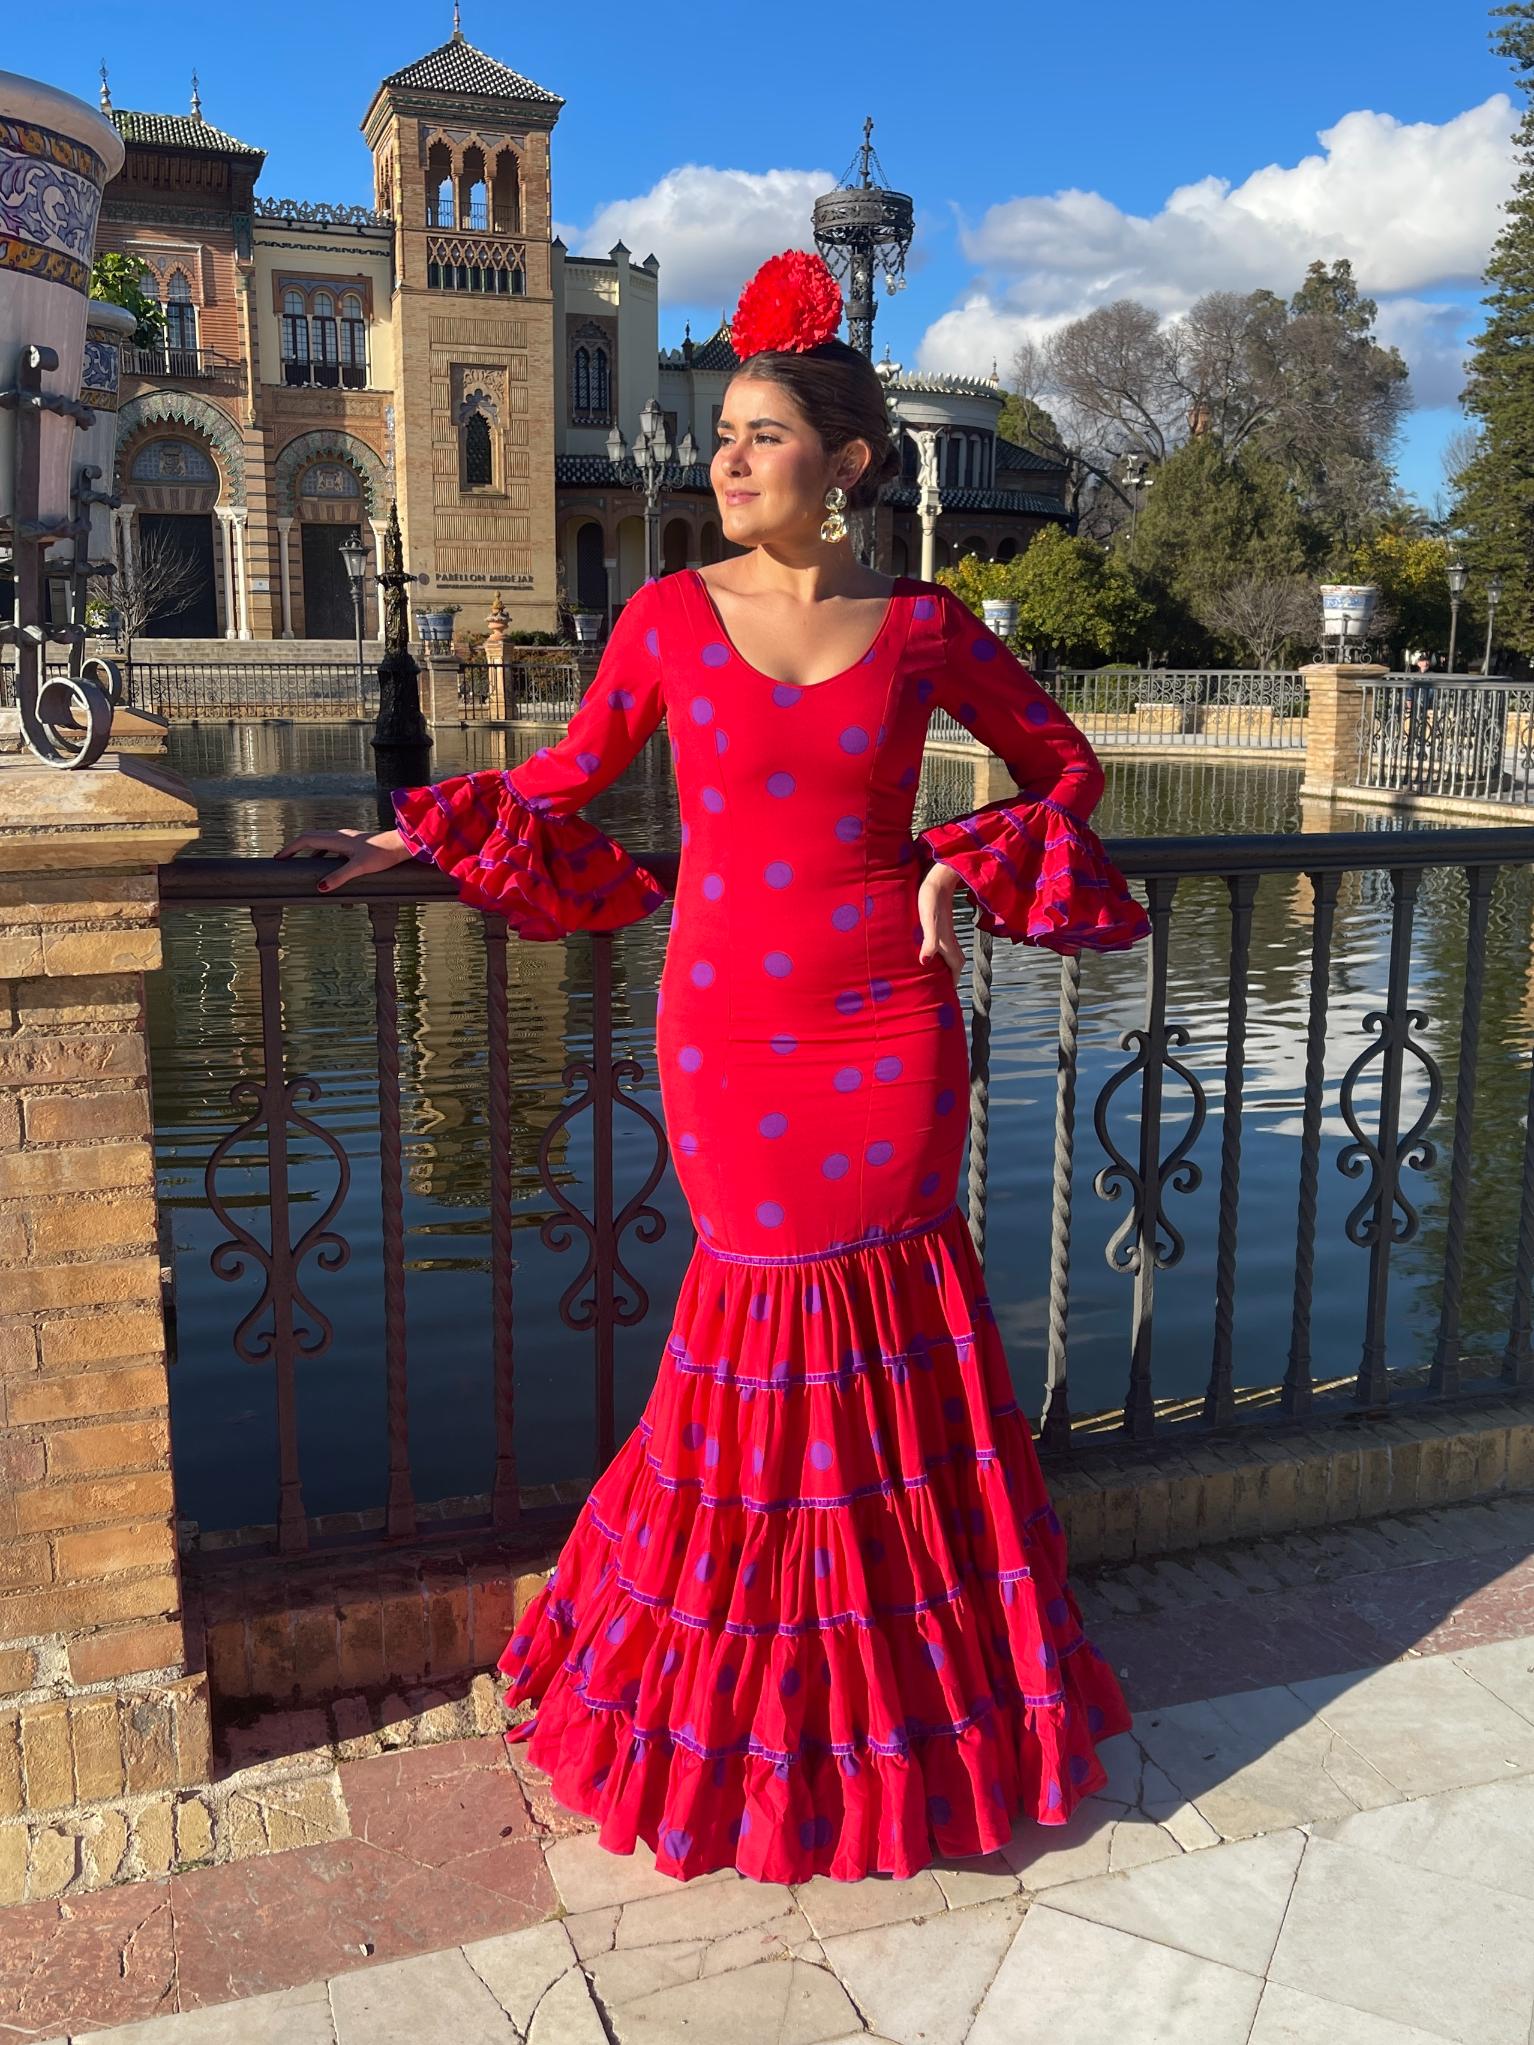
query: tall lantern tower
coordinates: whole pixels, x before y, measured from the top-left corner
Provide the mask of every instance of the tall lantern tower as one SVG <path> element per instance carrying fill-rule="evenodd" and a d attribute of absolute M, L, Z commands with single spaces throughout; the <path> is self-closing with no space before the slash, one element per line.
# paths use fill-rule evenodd
<path fill-rule="evenodd" d="M 849 343 L 871 359 L 875 311 L 874 284 L 876 271 L 882 271 L 888 293 L 903 288 L 906 256 L 914 234 L 914 208 L 911 196 L 890 189 L 871 142 L 872 116 L 863 124 L 863 141 L 840 186 L 815 200 L 812 213 L 816 249 L 845 287 Z"/>

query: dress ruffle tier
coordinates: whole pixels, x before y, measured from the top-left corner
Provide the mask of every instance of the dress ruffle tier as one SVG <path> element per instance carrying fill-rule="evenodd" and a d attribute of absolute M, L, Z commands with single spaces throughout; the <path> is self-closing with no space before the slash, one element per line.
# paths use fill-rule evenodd
<path fill-rule="evenodd" d="M 1056 800 L 1019 796 L 994 802 L 962 817 L 926 828 L 916 838 L 923 876 L 935 860 L 953 867 L 974 896 L 976 926 L 994 935 L 1069 954 L 1082 950 L 1111 951 L 1129 948 L 1149 934 L 1149 918 L 1092 828 Z"/>
<path fill-rule="evenodd" d="M 412 856 L 437 864 L 458 882 L 461 900 L 474 907 L 499 913 L 524 940 L 553 941 L 579 930 L 613 930 L 642 919 L 667 899 L 661 883 L 616 842 L 578 814 L 556 815 L 544 799 L 522 795 L 510 772 L 485 769 L 419 787 L 394 788 L 391 797 L 400 834 Z"/>
<path fill-rule="evenodd" d="M 1012 1387 L 969 1228 L 956 1205 L 936 1223 L 801 1259 L 736 1258 L 699 1242 L 685 1276 L 660 1372 L 641 1423 L 593 1489 L 549 1583 L 537 1594 L 500 1660 L 510 1706 L 539 1699 L 535 1720 L 513 1729 L 564 1805 L 597 1821 L 602 1845 L 623 1854 L 644 1840 L 661 1871 L 683 1879 L 728 1866 L 770 1882 L 912 1874 L 935 1858 L 984 1854 L 1009 1840 L 1018 1815 L 1056 1826 L 1107 1779 L 1095 1744 L 1129 1727 L 1130 1715 L 1111 1668 L 1086 1636 L 1066 1575 L 1066 1543 Z"/>

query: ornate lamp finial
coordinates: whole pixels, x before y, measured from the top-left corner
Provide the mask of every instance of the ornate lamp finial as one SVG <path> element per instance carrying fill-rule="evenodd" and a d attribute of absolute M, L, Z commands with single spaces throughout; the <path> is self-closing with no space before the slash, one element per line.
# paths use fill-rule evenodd
<path fill-rule="evenodd" d="M 108 71 L 106 62 L 103 58 L 100 67 L 100 82 L 99 104 L 102 112 L 109 115 L 113 112 L 108 79 Z"/>
<path fill-rule="evenodd" d="M 452 40 L 463 40 L 459 0 L 454 0 L 453 17 L 453 25 Z"/>
<path fill-rule="evenodd" d="M 192 120 L 201 121 L 203 117 L 200 97 L 198 76 L 195 68 L 192 73 L 190 112 Z"/>

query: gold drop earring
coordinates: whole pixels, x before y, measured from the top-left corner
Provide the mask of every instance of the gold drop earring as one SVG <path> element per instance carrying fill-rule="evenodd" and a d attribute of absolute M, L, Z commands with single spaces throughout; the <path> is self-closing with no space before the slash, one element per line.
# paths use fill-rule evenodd
<path fill-rule="evenodd" d="M 847 500 L 846 493 L 840 485 L 831 487 L 826 493 L 824 501 L 828 513 L 819 530 L 819 535 L 823 542 L 833 543 L 844 540 L 848 534 L 848 527 L 843 513 Z"/>

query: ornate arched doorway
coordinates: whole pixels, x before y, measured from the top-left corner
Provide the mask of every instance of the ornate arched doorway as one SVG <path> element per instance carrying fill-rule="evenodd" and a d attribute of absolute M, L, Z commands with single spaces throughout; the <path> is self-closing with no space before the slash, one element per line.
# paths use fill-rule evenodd
<path fill-rule="evenodd" d="M 220 489 L 219 472 L 206 443 L 186 432 L 147 439 L 133 451 L 127 463 L 121 495 L 130 515 L 120 525 L 119 555 L 126 560 L 116 579 L 119 608 L 130 613 L 129 637 L 206 640 L 221 634 L 219 559 L 214 515 Z"/>
<path fill-rule="evenodd" d="M 341 552 L 342 546 L 357 541 L 370 546 L 364 531 L 362 484 L 356 472 L 342 460 L 315 460 L 298 475 L 296 497 L 299 523 L 302 636 L 311 639 L 350 639 L 356 630 L 354 599 Z"/>

